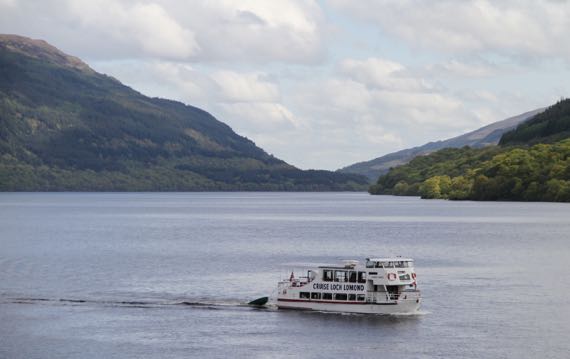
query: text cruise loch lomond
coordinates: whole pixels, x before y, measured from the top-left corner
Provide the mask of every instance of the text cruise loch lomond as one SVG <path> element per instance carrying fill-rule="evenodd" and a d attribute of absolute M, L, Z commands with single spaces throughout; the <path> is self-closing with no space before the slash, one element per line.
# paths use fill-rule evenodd
<path fill-rule="evenodd" d="M 388 314 L 413 313 L 419 310 L 421 299 L 420 292 L 417 288 L 416 275 L 413 265 L 413 259 L 395 257 L 393 258 L 367 258 L 364 266 L 353 260 L 343 261 L 343 265 L 335 266 L 322 266 L 308 271 L 306 276 L 295 278 L 293 272 L 288 280 L 283 280 L 278 283 L 277 307 L 287 309 L 303 309 L 325 311 L 376 314 Z"/>

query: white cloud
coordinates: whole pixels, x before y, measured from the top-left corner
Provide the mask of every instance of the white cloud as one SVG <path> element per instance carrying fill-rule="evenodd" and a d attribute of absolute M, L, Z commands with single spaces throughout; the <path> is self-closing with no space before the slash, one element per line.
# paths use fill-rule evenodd
<path fill-rule="evenodd" d="M 212 73 L 210 77 L 215 83 L 218 89 L 213 106 L 218 109 L 225 119 L 241 128 L 246 128 L 249 135 L 253 136 L 272 129 L 277 130 L 289 129 L 300 126 L 300 121 L 291 111 L 280 102 L 281 94 L 277 83 L 272 82 L 266 74 L 261 72 L 240 72 L 225 70 L 219 70 Z"/>
<path fill-rule="evenodd" d="M 467 62 L 451 59 L 449 61 L 437 64 L 429 65 L 425 69 L 434 76 L 454 76 L 464 78 L 474 78 L 487 77 L 495 75 L 499 72 L 498 66 L 482 62 Z M 506 68 L 501 70 L 506 71 Z"/>
<path fill-rule="evenodd" d="M 467 93 L 462 94 L 462 98 L 469 100 L 478 101 L 480 101 L 488 104 L 492 104 L 497 102 L 500 100 L 498 96 L 494 93 L 490 91 L 480 90 L 476 90 L 478 91 L 471 91 Z"/>
<path fill-rule="evenodd" d="M 299 121 L 292 112 L 283 105 L 279 103 L 253 102 L 249 103 L 221 103 L 217 105 L 222 109 L 226 119 L 244 129 L 251 136 L 256 137 L 261 133 L 276 131 L 281 131 L 285 129 L 292 129 L 300 125 Z"/>
<path fill-rule="evenodd" d="M 406 91 L 422 91 L 430 89 L 430 85 L 424 81 L 409 75 L 406 69 L 402 64 L 379 58 L 369 58 L 365 60 L 346 59 L 340 63 L 340 72 L 357 81 L 368 86 L 383 89 Z"/>
<path fill-rule="evenodd" d="M 16 5 L 16 1 L 14 0 L 0 0 L 0 7 L 14 7 Z"/>
<path fill-rule="evenodd" d="M 233 16 L 238 15 L 238 18 L 244 19 L 246 23 L 251 24 L 251 17 L 257 19 L 252 22 L 260 25 L 265 24 L 270 28 L 276 28 L 283 27 L 290 28 L 305 34 L 313 34 L 317 27 L 313 16 L 306 11 L 311 9 L 310 13 L 317 12 L 318 7 L 314 1 L 276 1 L 270 2 L 262 0 L 223 0 L 219 2 L 223 8 L 236 12 Z"/>
<path fill-rule="evenodd" d="M 289 1 L 241 0 L 224 0 L 219 2 L 203 1 L 188 3 L 178 2 L 172 7 L 180 9 L 176 12 L 180 21 L 185 23 L 188 28 L 198 29 L 198 40 L 204 50 L 199 60 L 273 62 L 312 63 L 321 60 L 324 52 L 323 35 L 324 18 L 321 10 L 316 1 L 293 0 Z"/>
<path fill-rule="evenodd" d="M 364 84 L 353 80 L 330 76 L 331 78 L 323 80 L 319 79 L 306 82 L 297 83 L 297 88 L 292 95 L 296 101 L 309 109 L 320 110 L 358 114 L 367 109 L 372 103 L 372 98 L 371 93 Z M 348 121 L 350 117 L 346 117 L 344 121 Z M 327 121 L 325 116 L 321 121 Z"/>
<path fill-rule="evenodd" d="M 508 0 L 504 1 L 476 0 L 461 1 L 449 0 L 424 1 L 418 0 L 401 0 L 397 1 L 381 0 L 367 2 L 342 0 L 330 0 L 331 4 L 341 11 L 345 11 L 356 18 L 370 21 L 378 26 L 385 32 L 394 34 L 411 44 L 430 49 L 447 51 L 453 53 L 471 53 L 484 51 L 513 56 L 548 57 L 557 56 L 570 60 L 570 48 L 565 46 L 570 28 L 570 2 L 563 1 Z"/>
<path fill-rule="evenodd" d="M 145 57 L 157 60 L 182 60 L 194 62 L 263 63 L 316 63 L 322 60 L 325 53 L 324 38 L 324 16 L 317 2 L 301 0 L 281 1 L 228 0 L 218 1 L 198 0 L 194 1 L 174 0 L 30 0 L 23 2 L 0 0 L 4 11 L 0 12 L 0 31 L 14 33 L 44 39 L 66 49 L 73 49 L 75 55 L 85 58 L 110 59 L 128 59 Z"/>
<path fill-rule="evenodd" d="M 273 102 L 278 101 L 279 95 L 279 91 L 276 85 L 270 82 L 263 73 L 240 73 L 233 71 L 222 70 L 214 72 L 211 76 L 220 88 L 224 99 L 229 102 Z"/>
<path fill-rule="evenodd" d="M 377 115 L 371 113 L 359 117 L 358 122 L 359 122 L 357 130 L 368 145 L 377 146 L 404 146 L 405 142 L 402 138 L 400 134 L 388 130 L 380 123 L 379 123 Z"/>
<path fill-rule="evenodd" d="M 177 21 L 173 19 L 161 5 L 154 3 L 144 3 L 124 4 L 115 0 L 102 0 L 98 1 L 82 0 L 69 0 L 67 4 L 70 16 L 79 23 L 79 27 L 88 29 L 102 35 L 109 41 L 114 41 L 130 48 L 134 43 L 145 55 L 164 58 L 183 59 L 192 57 L 199 53 L 200 49 L 193 32 L 182 27 Z"/>
<path fill-rule="evenodd" d="M 350 83 L 353 88 L 360 86 L 365 89 L 365 95 L 357 94 L 357 98 L 367 98 L 366 104 L 355 101 L 361 107 L 360 112 L 368 114 L 376 113 L 385 121 L 389 121 L 393 123 L 426 124 L 441 124 L 448 121 L 450 126 L 456 125 L 457 120 L 450 121 L 454 114 L 461 114 L 462 103 L 448 94 L 439 92 L 426 80 L 412 73 L 402 64 L 380 58 L 369 58 L 365 60 L 346 59 L 342 61 L 339 67 L 341 76 L 348 78 L 342 86 L 335 86 L 332 92 L 345 95 L 351 100 L 351 89 L 345 84 Z M 389 108 L 395 115 L 392 121 L 387 114 Z"/>

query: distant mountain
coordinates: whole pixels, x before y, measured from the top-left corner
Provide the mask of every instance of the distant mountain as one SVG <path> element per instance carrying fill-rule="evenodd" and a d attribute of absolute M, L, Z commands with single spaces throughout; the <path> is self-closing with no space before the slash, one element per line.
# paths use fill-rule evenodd
<path fill-rule="evenodd" d="M 78 58 L 66 54 L 45 42 L 14 35 L 0 35 L 0 191 L 94 191 L 163 191 L 232 190 L 358 190 L 366 189 L 367 179 L 358 175 L 314 170 L 302 171 L 268 154 L 248 139 L 237 134 L 228 126 L 201 109 L 173 101 L 145 96 L 110 77 L 96 72 Z"/>
<path fill-rule="evenodd" d="M 497 144 L 503 133 L 514 128 L 520 123 L 536 115 L 544 110 L 544 108 L 531 111 L 500 121 L 496 122 L 473 131 L 453 138 L 441 141 L 431 142 L 424 145 L 391 153 L 369 161 L 361 162 L 339 169 L 337 172 L 359 174 L 364 175 L 374 182 L 382 175 L 388 172 L 390 168 L 399 166 L 407 163 L 417 156 L 421 155 L 425 155 L 444 148 L 460 148 L 466 146 L 474 148 L 479 148 Z"/>

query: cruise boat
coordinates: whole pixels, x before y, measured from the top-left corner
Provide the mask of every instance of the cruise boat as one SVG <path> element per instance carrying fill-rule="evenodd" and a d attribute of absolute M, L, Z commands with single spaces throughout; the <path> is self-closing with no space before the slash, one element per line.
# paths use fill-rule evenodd
<path fill-rule="evenodd" d="M 367 258 L 364 264 L 354 260 L 348 260 L 339 265 L 325 265 L 307 271 L 306 276 L 296 277 L 292 271 L 290 278 L 278 282 L 277 305 L 279 309 L 300 309 L 324 311 L 375 314 L 396 314 L 413 313 L 419 310 L 421 299 L 420 292 L 417 288 L 416 276 L 413 259 L 397 257 L 391 258 Z"/>

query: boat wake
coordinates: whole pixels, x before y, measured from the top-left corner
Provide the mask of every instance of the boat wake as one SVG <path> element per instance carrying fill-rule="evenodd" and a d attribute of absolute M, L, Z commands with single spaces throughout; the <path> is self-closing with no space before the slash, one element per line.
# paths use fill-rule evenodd
<path fill-rule="evenodd" d="M 71 298 L 56 298 L 34 297 L 5 297 L 0 299 L 0 304 L 12 304 L 45 305 L 59 305 L 78 306 L 95 305 L 111 307 L 151 308 L 186 307 L 190 307 L 208 309 L 238 308 L 242 307 L 253 308 L 245 302 L 234 300 L 227 300 L 223 301 L 219 300 L 191 300 L 123 300 L 93 299 Z M 266 307 L 269 309 L 273 306 L 270 305 Z"/>
<path fill-rule="evenodd" d="M 431 314 L 431 312 L 422 310 L 417 310 L 419 311 L 408 313 L 394 313 L 391 315 L 398 316 L 423 316 Z"/>
<path fill-rule="evenodd" d="M 343 312 L 332 311 L 310 310 L 304 310 L 303 313 L 314 313 L 320 315 L 326 315 L 347 317 L 370 318 L 370 317 L 381 318 L 418 318 L 426 315 L 431 314 L 431 312 L 420 310 L 415 312 L 403 313 L 365 313 Z"/>

